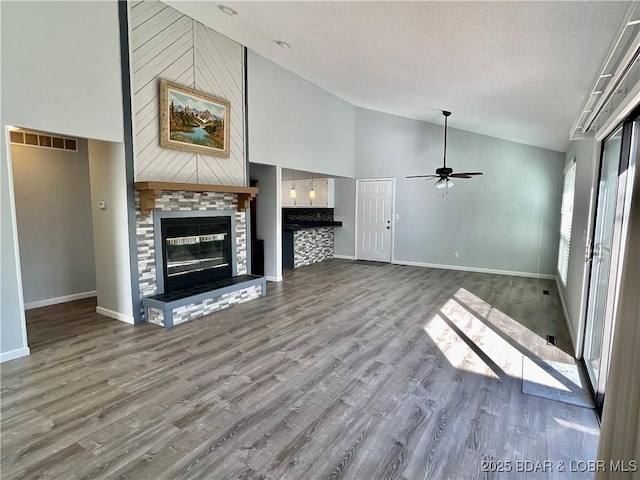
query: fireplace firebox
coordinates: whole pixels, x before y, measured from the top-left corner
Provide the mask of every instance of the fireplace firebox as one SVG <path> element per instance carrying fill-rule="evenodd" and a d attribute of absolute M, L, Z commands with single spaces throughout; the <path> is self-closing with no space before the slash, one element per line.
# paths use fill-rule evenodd
<path fill-rule="evenodd" d="M 233 268 L 231 246 L 231 218 L 227 216 L 209 217 L 163 218 L 161 224 L 164 289 L 165 293 L 183 290 L 232 276 Z"/>

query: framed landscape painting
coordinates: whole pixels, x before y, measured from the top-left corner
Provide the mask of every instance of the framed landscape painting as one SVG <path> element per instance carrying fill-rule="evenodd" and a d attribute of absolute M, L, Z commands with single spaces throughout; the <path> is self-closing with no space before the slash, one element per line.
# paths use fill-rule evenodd
<path fill-rule="evenodd" d="M 229 133 L 230 101 L 161 79 L 160 83 L 161 119 L 161 126 L 160 143 L 162 147 L 220 157 L 229 157 Z"/>

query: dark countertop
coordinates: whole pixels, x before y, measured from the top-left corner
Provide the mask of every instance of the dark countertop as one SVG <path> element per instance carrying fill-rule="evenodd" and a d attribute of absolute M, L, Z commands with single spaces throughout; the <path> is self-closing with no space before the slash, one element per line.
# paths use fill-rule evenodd
<path fill-rule="evenodd" d="M 296 230 L 316 228 L 327 227 L 342 227 L 342 221 L 298 221 L 294 223 L 283 224 L 283 230 Z"/>

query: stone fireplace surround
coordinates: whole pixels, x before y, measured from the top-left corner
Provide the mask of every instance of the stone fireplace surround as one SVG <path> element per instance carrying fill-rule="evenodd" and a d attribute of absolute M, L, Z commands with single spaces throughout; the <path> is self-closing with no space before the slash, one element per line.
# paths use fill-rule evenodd
<path fill-rule="evenodd" d="M 136 227 L 139 289 L 141 298 L 164 292 L 161 265 L 159 269 L 157 261 L 162 261 L 161 247 L 156 249 L 160 225 L 160 219 L 173 216 L 183 217 L 227 215 L 231 217 L 232 229 L 232 252 L 236 251 L 233 257 L 233 275 L 247 274 L 247 235 L 246 212 L 238 210 L 238 193 L 179 191 L 163 190 L 155 199 L 154 209 L 148 213 L 143 213 L 141 209 L 141 193 L 136 191 Z M 241 290 L 224 294 L 219 297 L 205 300 L 176 308 L 173 313 L 173 323 L 176 324 L 197 318 L 238 303 L 242 303 L 260 297 L 262 290 L 260 286 L 251 286 Z M 149 318 L 144 318 L 144 310 L 142 313 L 144 321 L 164 326 L 162 311 L 150 307 Z"/>

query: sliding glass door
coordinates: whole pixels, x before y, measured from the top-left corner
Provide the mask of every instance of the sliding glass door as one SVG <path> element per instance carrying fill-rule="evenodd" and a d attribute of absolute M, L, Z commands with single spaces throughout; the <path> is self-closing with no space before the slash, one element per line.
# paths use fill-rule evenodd
<path fill-rule="evenodd" d="M 629 171 L 634 168 L 636 151 L 638 122 L 627 122 L 612 133 L 603 143 L 600 170 L 593 241 L 589 257 L 591 265 L 583 358 L 596 399 L 596 405 L 600 411 L 604 399 L 610 354 L 610 349 L 615 318 L 615 308 L 619 283 L 618 264 L 623 252 L 628 205 L 631 192 L 633 175 L 629 175 Z"/>

